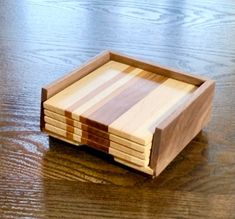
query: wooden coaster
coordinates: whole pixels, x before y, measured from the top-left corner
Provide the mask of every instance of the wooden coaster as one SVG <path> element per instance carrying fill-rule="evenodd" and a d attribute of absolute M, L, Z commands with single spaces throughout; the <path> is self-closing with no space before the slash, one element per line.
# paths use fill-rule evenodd
<path fill-rule="evenodd" d="M 86 124 L 141 144 L 149 144 L 152 140 L 153 135 L 157 123 L 179 103 L 191 94 L 195 89 L 194 85 L 173 79 L 165 77 L 114 61 L 110 61 L 80 80 L 71 85 L 51 98 L 44 102 L 44 108 L 55 112 Z"/>

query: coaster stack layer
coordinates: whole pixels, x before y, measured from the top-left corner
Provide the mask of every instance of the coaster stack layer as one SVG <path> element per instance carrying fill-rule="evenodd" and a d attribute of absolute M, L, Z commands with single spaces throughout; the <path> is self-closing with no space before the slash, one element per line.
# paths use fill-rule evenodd
<path fill-rule="evenodd" d="M 43 103 L 44 111 L 45 129 L 51 135 L 76 144 L 86 144 L 97 149 L 113 155 L 116 161 L 136 169 L 152 174 L 152 169 L 148 168 L 153 135 L 156 127 L 161 121 L 172 113 L 192 92 L 196 86 L 166 77 L 121 63 L 113 61 L 110 61 L 52 97 Z"/>

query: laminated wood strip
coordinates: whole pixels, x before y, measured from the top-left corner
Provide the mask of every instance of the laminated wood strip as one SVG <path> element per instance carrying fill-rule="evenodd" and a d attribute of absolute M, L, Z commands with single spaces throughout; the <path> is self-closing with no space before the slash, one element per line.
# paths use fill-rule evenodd
<path fill-rule="evenodd" d="M 63 115 L 65 110 L 66 109 L 88 94 L 99 87 L 104 83 L 108 81 L 112 80 L 112 78 L 120 74 L 121 72 L 129 67 L 128 65 L 117 63 L 110 61 L 86 76 L 71 85 L 55 95 L 51 98 L 44 102 L 44 108 L 51 110 Z"/>
<path fill-rule="evenodd" d="M 142 153 L 138 152 L 135 150 L 129 148 L 117 143 L 110 141 L 110 148 L 112 148 L 120 151 L 129 155 L 131 155 L 140 159 L 149 159 L 150 155 L 150 150 L 151 146 L 148 146 L 146 150 L 146 152 Z"/>
<path fill-rule="evenodd" d="M 86 117 L 102 107 L 109 102 L 113 100 L 113 98 L 117 97 L 118 96 L 128 95 L 129 92 L 130 94 L 130 91 L 127 92 L 128 89 L 134 89 L 131 87 L 136 87 L 138 88 L 135 95 L 141 95 L 142 91 L 143 93 L 142 89 L 147 89 L 144 87 L 150 87 L 148 86 L 144 86 L 143 81 L 146 80 L 150 81 L 156 76 L 152 74 L 152 73 L 144 71 L 140 71 L 140 72 L 121 86 L 119 87 L 111 93 L 94 105 L 89 109 L 86 111 L 81 115 L 82 117 Z M 80 115 L 78 118 L 76 115 L 74 111 L 73 113 L 73 118 L 78 120 L 80 119 Z"/>

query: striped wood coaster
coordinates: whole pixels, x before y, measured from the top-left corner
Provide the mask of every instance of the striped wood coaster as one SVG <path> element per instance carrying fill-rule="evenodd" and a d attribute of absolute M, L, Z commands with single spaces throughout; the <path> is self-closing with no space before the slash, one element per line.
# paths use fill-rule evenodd
<path fill-rule="evenodd" d="M 139 144 L 146 145 L 151 144 L 156 125 L 176 109 L 180 103 L 190 96 L 190 95 L 197 87 L 191 84 L 169 78 L 121 63 L 114 61 L 110 61 L 105 64 L 44 102 L 44 108 L 79 122 L 85 125 L 96 128 L 119 137 Z"/>

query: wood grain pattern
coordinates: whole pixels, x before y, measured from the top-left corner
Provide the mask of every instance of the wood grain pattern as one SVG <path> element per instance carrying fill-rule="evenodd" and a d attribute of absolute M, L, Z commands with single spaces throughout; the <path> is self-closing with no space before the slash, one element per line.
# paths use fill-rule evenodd
<path fill-rule="evenodd" d="M 235 214 L 235 164 L 234 136 L 235 130 L 235 95 L 234 91 L 235 77 L 234 31 L 235 19 L 235 2 L 231 0 L 217 1 L 206 0 L 184 1 L 141 1 L 137 0 L 101 1 L 75 0 L 61 1 L 22 1 L 8 0 L 0 2 L 0 155 L 0 214 L 2 218 L 140 218 L 214 218 L 233 219 Z M 148 177 L 122 165 L 115 163 L 106 155 L 85 147 L 74 147 L 64 142 L 49 138 L 39 130 L 40 98 L 40 90 L 42 86 L 62 76 L 106 48 L 185 71 L 211 78 L 217 82 L 211 122 L 174 160 L 156 179 L 152 180 Z"/>
<path fill-rule="evenodd" d="M 157 153 L 157 161 L 151 160 L 150 166 L 155 166 L 155 174 L 159 175 L 163 170 L 175 157 L 190 141 L 190 139 L 194 138 L 200 131 L 208 122 L 210 118 L 211 114 L 212 100 L 214 92 L 215 85 L 215 81 L 207 81 L 201 86 L 201 90 L 198 89 L 194 94 L 194 98 L 192 98 L 192 104 L 190 105 L 188 104 L 179 115 L 171 115 L 168 119 L 168 121 L 163 123 L 159 125 L 156 131 L 155 139 L 156 143 L 154 150 L 152 150 L 151 156 L 156 156 Z M 184 136 L 179 134 L 184 133 Z M 178 114 L 178 112 L 174 113 Z"/>

